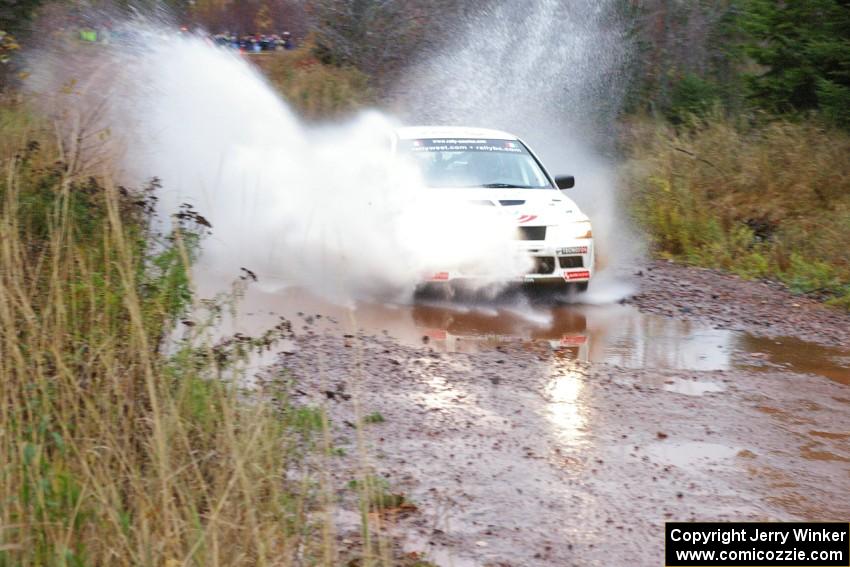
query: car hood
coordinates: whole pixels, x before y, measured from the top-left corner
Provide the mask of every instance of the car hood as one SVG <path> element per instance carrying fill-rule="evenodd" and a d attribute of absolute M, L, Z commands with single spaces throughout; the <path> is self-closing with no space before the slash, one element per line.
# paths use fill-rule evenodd
<path fill-rule="evenodd" d="M 515 216 L 518 224 L 531 226 L 550 225 L 587 221 L 588 217 L 580 210 L 576 203 L 557 190 L 535 189 L 456 188 L 455 188 L 430 188 L 427 193 L 427 199 L 445 203 L 460 204 L 462 203 L 490 208 L 496 213 Z"/>

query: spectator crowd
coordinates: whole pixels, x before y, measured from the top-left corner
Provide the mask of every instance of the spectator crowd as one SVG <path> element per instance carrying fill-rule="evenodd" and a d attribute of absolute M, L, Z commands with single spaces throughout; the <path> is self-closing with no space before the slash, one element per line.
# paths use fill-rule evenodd
<path fill-rule="evenodd" d="M 212 36 L 213 42 L 220 46 L 235 49 L 248 53 L 256 53 L 269 51 L 288 50 L 293 49 L 294 45 L 289 32 L 283 32 L 280 34 L 253 34 L 240 36 L 229 32 L 225 32 Z"/>
<path fill-rule="evenodd" d="M 240 35 L 229 32 L 224 32 L 209 36 L 209 40 L 218 46 L 238 50 L 244 53 L 256 53 L 295 49 L 295 44 L 289 32 L 285 31 L 278 34 L 250 34 Z M 85 42 L 107 44 L 127 38 L 132 34 L 125 31 L 115 31 L 105 26 L 100 28 L 90 28 L 86 27 L 79 29 L 78 34 L 79 39 Z M 187 27 L 181 27 L 179 33 L 191 33 Z"/>

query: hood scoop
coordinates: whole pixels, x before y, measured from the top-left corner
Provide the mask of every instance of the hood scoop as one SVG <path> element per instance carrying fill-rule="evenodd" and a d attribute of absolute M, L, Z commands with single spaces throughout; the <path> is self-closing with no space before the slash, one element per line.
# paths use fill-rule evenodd
<path fill-rule="evenodd" d="M 526 200 L 500 200 L 499 203 L 503 206 L 516 206 L 525 204 Z"/>
<path fill-rule="evenodd" d="M 496 204 L 489 200 L 472 200 L 467 202 L 472 205 L 485 206 L 496 206 L 494 205 Z"/>

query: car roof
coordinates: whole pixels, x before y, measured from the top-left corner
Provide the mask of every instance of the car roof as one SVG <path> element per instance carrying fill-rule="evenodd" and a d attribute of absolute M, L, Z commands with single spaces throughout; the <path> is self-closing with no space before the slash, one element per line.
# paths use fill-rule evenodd
<path fill-rule="evenodd" d="M 510 140 L 518 140 L 518 137 L 503 131 L 481 128 L 449 126 L 417 126 L 413 127 L 402 127 L 395 130 L 399 138 L 404 140 L 437 138 L 441 139 L 448 138 L 468 138 L 487 139 Z"/>

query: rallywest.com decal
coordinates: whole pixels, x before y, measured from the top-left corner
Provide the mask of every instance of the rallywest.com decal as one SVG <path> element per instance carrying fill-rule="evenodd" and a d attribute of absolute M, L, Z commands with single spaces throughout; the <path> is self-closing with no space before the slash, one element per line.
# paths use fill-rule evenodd
<path fill-rule="evenodd" d="M 456 151 L 495 152 L 517 153 L 522 154 L 527 153 L 521 145 L 515 142 L 503 140 L 487 139 L 416 139 L 408 142 L 404 141 L 401 142 L 402 147 L 407 145 L 409 150 L 413 152 L 433 152 Z"/>

